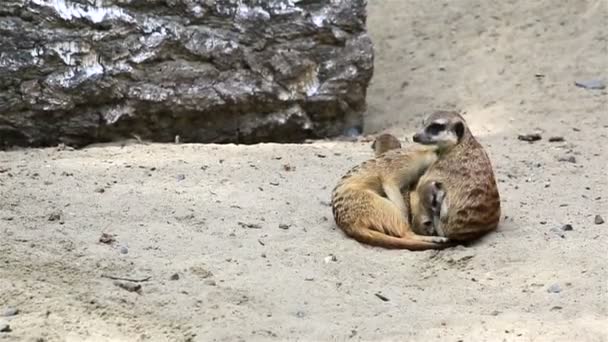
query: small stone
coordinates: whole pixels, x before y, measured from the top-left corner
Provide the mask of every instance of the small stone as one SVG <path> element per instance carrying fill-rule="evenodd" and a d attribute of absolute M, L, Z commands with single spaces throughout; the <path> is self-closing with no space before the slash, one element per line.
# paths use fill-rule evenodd
<path fill-rule="evenodd" d="M 125 246 L 121 246 L 120 249 L 120 253 L 123 254 L 128 254 L 128 248 Z"/>
<path fill-rule="evenodd" d="M 390 299 L 385 296 L 379 293 L 375 293 L 376 298 L 377 297 L 381 300 L 385 302 L 388 302 L 389 300 Z"/>
<path fill-rule="evenodd" d="M 186 179 L 184 178 L 186 178 L 184 174 L 180 174 L 176 176 L 177 180 L 178 181 L 182 181 Z"/>
<path fill-rule="evenodd" d="M 48 221 L 52 221 L 51 222 L 55 221 L 59 221 L 61 218 L 61 214 L 57 212 L 53 213 L 51 213 L 48 217 Z"/>
<path fill-rule="evenodd" d="M 552 311 L 558 311 L 563 309 L 563 307 L 559 306 L 554 306 L 549 310 Z"/>
<path fill-rule="evenodd" d="M 598 215 L 596 215 L 594 219 L 594 223 L 598 225 L 603 224 L 605 222 L 602 216 Z"/>
<path fill-rule="evenodd" d="M 548 287 L 547 292 L 552 293 L 560 293 L 562 290 L 559 284 L 555 283 Z"/>
<path fill-rule="evenodd" d="M 290 225 L 282 223 L 283 224 L 279 224 L 279 228 L 285 230 L 289 229 L 290 227 Z"/>
<path fill-rule="evenodd" d="M 169 279 L 175 281 L 175 280 L 179 280 L 180 278 L 179 274 L 178 273 L 174 273 L 176 274 L 171 275 Z"/>
<path fill-rule="evenodd" d="M 111 234 L 106 233 L 102 233 L 101 237 L 99 238 L 99 242 L 102 243 L 107 244 L 111 244 L 115 242 L 115 236 Z"/>
<path fill-rule="evenodd" d="M 307 315 L 302 311 L 298 311 L 297 313 L 296 311 L 296 316 L 299 318 L 303 318 Z"/>
<path fill-rule="evenodd" d="M 284 170 L 287 171 L 295 171 L 296 167 L 294 166 L 289 165 L 291 164 L 284 164 L 283 167 Z"/>
<path fill-rule="evenodd" d="M 561 238 L 565 238 L 565 235 L 561 229 L 556 228 L 552 228 L 551 231 L 552 232 L 561 237 Z"/>
<path fill-rule="evenodd" d="M 130 292 L 140 292 L 142 288 L 141 284 L 131 282 L 123 281 L 114 281 L 114 285 L 123 289 Z"/>
<path fill-rule="evenodd" d="M 495 310 L 491 312 L 490 315 L 495 316 L 499 316 L 497 315 L 501 314 L 501 311 Z"/>
<path fill-rule="evenodd" d="M 577 162 L 575 156 L 571 156 L 566 156 L 560 157 L 559 156 L 558 161 L 563 162 L 575 163 Z"/>
<path fill-rule="evenodd" d="M 318 153 L 315 155 L 319 158 L 326 158 L 326 155 L 319 153 Z"/>
<path fill-rule="evenodd" d="M 277 186 L 279 185 L 279 182 L 269 182 L 270 185 Z"/>
<path fill-rule="evenodd" d="M 564 137 L 560 136 L 554 136 L 550 137 L 548 141 L 551 142 L 561 142 L 565 141 Z"/>
<path fill-rule="evenodd" d="M 100 193 L 104 193 L 105 191 L 105 189 L 103 188 L 99 188 L 95 189 L 95 192 Z"/>
<path fill-rule="evenodd" d="M 208 279 L 203 282 L 203 283 L 208 286 L 216 286 L 216 281 L 212 279 Z"/>
<path fill-rule="evenodd" d="M 12 331 L 9 324 L 5 323 L 0 323 L 0 332 L 10 332 Z"/>
<path fill-rule="evenodd" d="M 518 135 L 518 139 L 523 141 L 532 142 L 537 141 L 542 139 L 542 137 L 540 134 L 536 133 L 532 133 L 530 134 L 522 134 Z"/>
<path fill-rule="evenodd" d="M 566 224 L 561 227 L 562 232 L 563 231 L 571 231 L 573 230 L 573 226 L 570 224 Z"/>
<path fill-rule="evenodd" d="M 337 261 L 337 257 L 334 255 L 332 254 L 324 258 L 324 262 L 327 263 L 331 262 L 335 262 Z"/>
<path fill-rule="evenodd" d="M 7 317 L 18 315 L 19 311 L 17 308 L 11 307 L 7 307 L 9 308 L 4 309 L 0 315 L 0 316 Z"/>
<path fill-rule="evenodd" d="M 575 81 L 575 85 L 582 88 L 586 89 L 597 90 L 602 90 L 606 88 L 606 84 L 602 80 L 598 79 L 590 79 L 592 80 L 587 80 Z"/>

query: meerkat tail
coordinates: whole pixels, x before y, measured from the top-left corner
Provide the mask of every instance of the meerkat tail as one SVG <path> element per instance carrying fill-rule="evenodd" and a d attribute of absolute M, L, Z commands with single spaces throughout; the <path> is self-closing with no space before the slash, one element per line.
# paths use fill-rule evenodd
<path fill-rule="evenodd" d="M 450 243 L 439 243 L 416 240 L 408 236 L 404 237 L 396 237 L 384 234 L 384 233 L 373 230 L 362 228 L 364 229 L 355 229 L 350 232 L 350 236 L 357 241 L 368 245 L 390 249 L 406 249 L 412 251 L 418 251 L 434 249 L 442 249 L 453 246 Z"/>

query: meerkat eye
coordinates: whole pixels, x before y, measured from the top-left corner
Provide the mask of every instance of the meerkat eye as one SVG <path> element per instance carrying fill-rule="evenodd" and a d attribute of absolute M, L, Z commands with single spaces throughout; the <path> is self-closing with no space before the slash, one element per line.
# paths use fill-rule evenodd
<path fill-rule="evenodd" d="M 431 123 L 427 128 L 427 133 L 434 135 L 435 135 L 444 130 L 445 128 L 445 124 L 435 123 Z"/>
<path fill-rule="evenodd" d="M 424 226 L 429 227 L 432 225 L 432 221 L 424 221 L 423 224 Z"/>

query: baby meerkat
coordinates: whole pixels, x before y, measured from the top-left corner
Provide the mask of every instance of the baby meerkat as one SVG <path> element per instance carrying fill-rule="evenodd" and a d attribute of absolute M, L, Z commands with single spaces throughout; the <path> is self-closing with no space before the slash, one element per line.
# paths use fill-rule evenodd
<path fill-rule="evenodd" d="M 407 221 L 407 207 L 400 189 L 412 186 L 432 163 L 436 161 L 440 152 L 438 146 L 413 145 L 407 148 L 394 149 L 386 152 L 353 168 L 344 175 L 332 192 L 332 198 L 331 202 L 333 215 L 337 226 L 349 236 L 362 243 L 388 248 L 398 248 L 412 250 L 441 249 L 450 246 L 448 238 L 433 236 L 423 236 L 414 233 Z"/>
<path fill-rule="evenodd" d="M 424 197 L 433 186 L 433 182 L 441 184 L 442 198 L 439 213 L 439 219 L 434 227 L 437 234 L 455 241 L 468 241 L 473 240 L 497 228 L 501 213 L 500 198 L 496 181 L 491 163 L 484 149 L 471 133 L 463 117 L 459 113 L 448 111 L 440 111 L 432 114 L 426 119 L 424 128 L 413 136 L 413 141 L 425 145 L 438 146 L 441 152 L 439 158 L 419 179 L 415 191 L 410 194 L 412 217 L 416 217 L 426 212 Z M 413 219 L 414 231 L 424 231 L 423 220 Z"/>
<path fill-rule="evenodd" d="M 401 148 L 401 144 L 399 140 L 394 136 L 390 134 L 386 133 L 378 136 L 374 141 L 371 146 L 374 151 L 375 156 L 377 157 L 386 152 L 393 149 L 397 149 Z"/>
<path fill-rule="evenodd" d="M 416 215 L 410 214 L 410 219 L 413 231 L 418 234 L 423 235 L 436 235 L 443 236 L 442 232 L 438 232 L 441 228 L 440 219 L 441 208 L 444 202 L 443 200 L 446 194 L 445 190 L 440 182 L 431 181 L 426 183 L 418 189 L 416 195 L 412 196 L 410 195 L 414 192 L 408 191 L 410 204 L 410 208 L 416 208 Z"/>

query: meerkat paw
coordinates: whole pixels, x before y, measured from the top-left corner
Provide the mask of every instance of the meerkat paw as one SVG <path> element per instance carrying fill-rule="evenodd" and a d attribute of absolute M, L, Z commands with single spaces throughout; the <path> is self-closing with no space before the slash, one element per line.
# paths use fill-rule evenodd
<path fill-rule="evenodd" d="M 420 240 L 423 241 L 427 242 L 440 243 L 447 243 L 451 242 L 449 238 L 436 236 L 420 236 Z"/>

